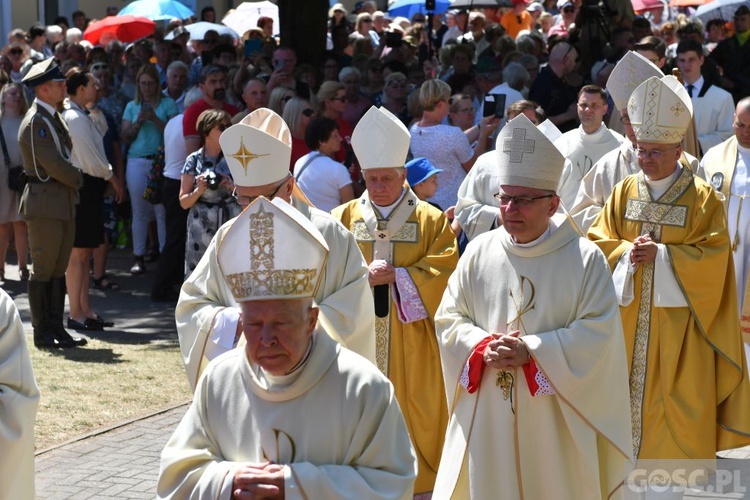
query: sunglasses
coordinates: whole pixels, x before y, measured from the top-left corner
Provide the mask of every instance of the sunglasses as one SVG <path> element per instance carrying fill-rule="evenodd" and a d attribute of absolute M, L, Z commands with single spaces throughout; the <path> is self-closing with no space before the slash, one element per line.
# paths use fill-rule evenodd
<path fill-rule="evenodd" d="M 18 48 L 14 48 L 9 51 L 9 54 L 14 55 L 19 55 L 23 53 L 23 49 Z"/>
<path fill-rule="evenodd" d="M 223 132 L 228 129 L 231 125 L 232 124 L 223 123 L 218 125 L 215 128 L 219 129 L 222 133 Z"/>
<path fill-rule="evenodd" d="M 286 96 L 281 99 L 281 102 L 287 103 L 288 101 L 292 99 L 293 96 Z"/>
<path fill-rule="evenodd" d="M 575 8 L 570 7 L 566 7 L 568 8 L 563 9 L 563 12 L 567 13 L 571 13 L 575 12 Z"/>
<path fill-rule="evenodd" d="M 93 64 L 91 67 L 91 71 L 108 70 L 109 67 L 108 64 L 100 63 L 96 63 L 98 64 Z"/>
<path fill-rule="evenodd" d="M 309 108 L 302 110 L 302 115 L 309 118 L 309 117 L 313 116 L 314 112 L 314 110 Z"/>
<path fill-rule="evenodd" d="M 346 97 L 344 96 L 340 96 L 342 97 L 334 97 L 330 99 L 333 101 L 345 102 L 346 101 Z"/>

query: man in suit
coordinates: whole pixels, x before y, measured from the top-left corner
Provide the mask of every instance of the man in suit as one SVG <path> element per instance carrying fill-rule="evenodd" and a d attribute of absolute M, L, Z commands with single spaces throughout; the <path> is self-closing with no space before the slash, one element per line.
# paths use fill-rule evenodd
<path fill-rule="evenodd" d="M 21 197 L 20 212 L 27 222 L 33 266 L 28 288 L 35 347 L 42 349 L 68 348 L 85 345 L 87 340 L 71 336 L 63 327 L 63 318 L 65 291 L 65 273 L 74 239 L 76 205 L 78 201 L 78 190 L 82 185 L 82 173 L 69 161 L 72 144 L 67 126 L 57 110 L 65 96 L 65 79 L 53 58 L 33 65 L 22 81 L 34 91 L 35 98 L 21 124 L 18 139 L 28 182 Z"/>

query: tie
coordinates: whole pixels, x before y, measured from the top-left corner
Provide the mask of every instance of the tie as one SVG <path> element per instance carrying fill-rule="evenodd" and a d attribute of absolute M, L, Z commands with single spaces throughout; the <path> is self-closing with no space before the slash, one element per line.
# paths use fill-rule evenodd
<path fill-rule="evenodd" d="M 690 84 L 687 86 L 687 90 L 690 98 L 691 97 L 692 99 L 693 95 L 693 89 L 695 88 L 694 85 Z"/>

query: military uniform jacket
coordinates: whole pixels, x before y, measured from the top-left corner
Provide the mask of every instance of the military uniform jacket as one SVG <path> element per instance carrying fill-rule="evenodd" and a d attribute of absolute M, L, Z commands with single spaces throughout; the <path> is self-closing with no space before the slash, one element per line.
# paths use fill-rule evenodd
<path fill-rule="evenodd" d="M 28 219 L 39 218 L 63 220 L 71 220 L 75 218 L 75 206 L 79 200 L 78 190 L 83 182 L 81 171 L 72 165 L 70 158 L 72 143 L 67 126 L 58 113 L 52 114 L 35 100 L 22 121 L 18 138 L 25 172 L 31 181 L 26 186 L 21 197 L 20 210 L 21 215 Z"/>

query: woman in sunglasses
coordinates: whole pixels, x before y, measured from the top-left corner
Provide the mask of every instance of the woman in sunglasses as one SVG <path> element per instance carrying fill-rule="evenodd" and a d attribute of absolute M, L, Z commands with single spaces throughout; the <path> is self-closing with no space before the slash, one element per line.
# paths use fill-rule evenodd
<path fill-rule="evenodd" d="M 300 158 L 310 152 L 310 148 L 306 145 L 305 136 L 307 128 L 315 113 L 309 102 L 305 99 L 298 97 L 292 97 L 287 103 L 281 116 L 288 126 L 292 136 L 292 149 L 290 163 L 290 172 L 292 172 L 296 162 Z"/>
<path fill-rule="evenodd" d="M 218 137 L 231 125 L 231 116 L 223 110 L 209 109 L 199 115 L 196 127 L 203 146 L 188 156 L 182 171 L 179 201 L 183 209 L 190 210 L 188 215 L 185 260 L 185 276 L 189 276 L 195 268 L 215 233 L 224 222 L 238 215 L 241 209 L 232 196 L 234 187 L 229 169 L 223 156 Z"/>
<path fill-rule="evenodd" d="M 24 64 L 30 57 L 30 50 L 28 45 L 18 42 L 14 42 L 6 46 L 4 53 L 9 59 L 11 63 L 11 70 L 9 73 L 11 80 L 16 83 L 21 83 L 23 76 L 21 73 L 21 69 Z"/>

